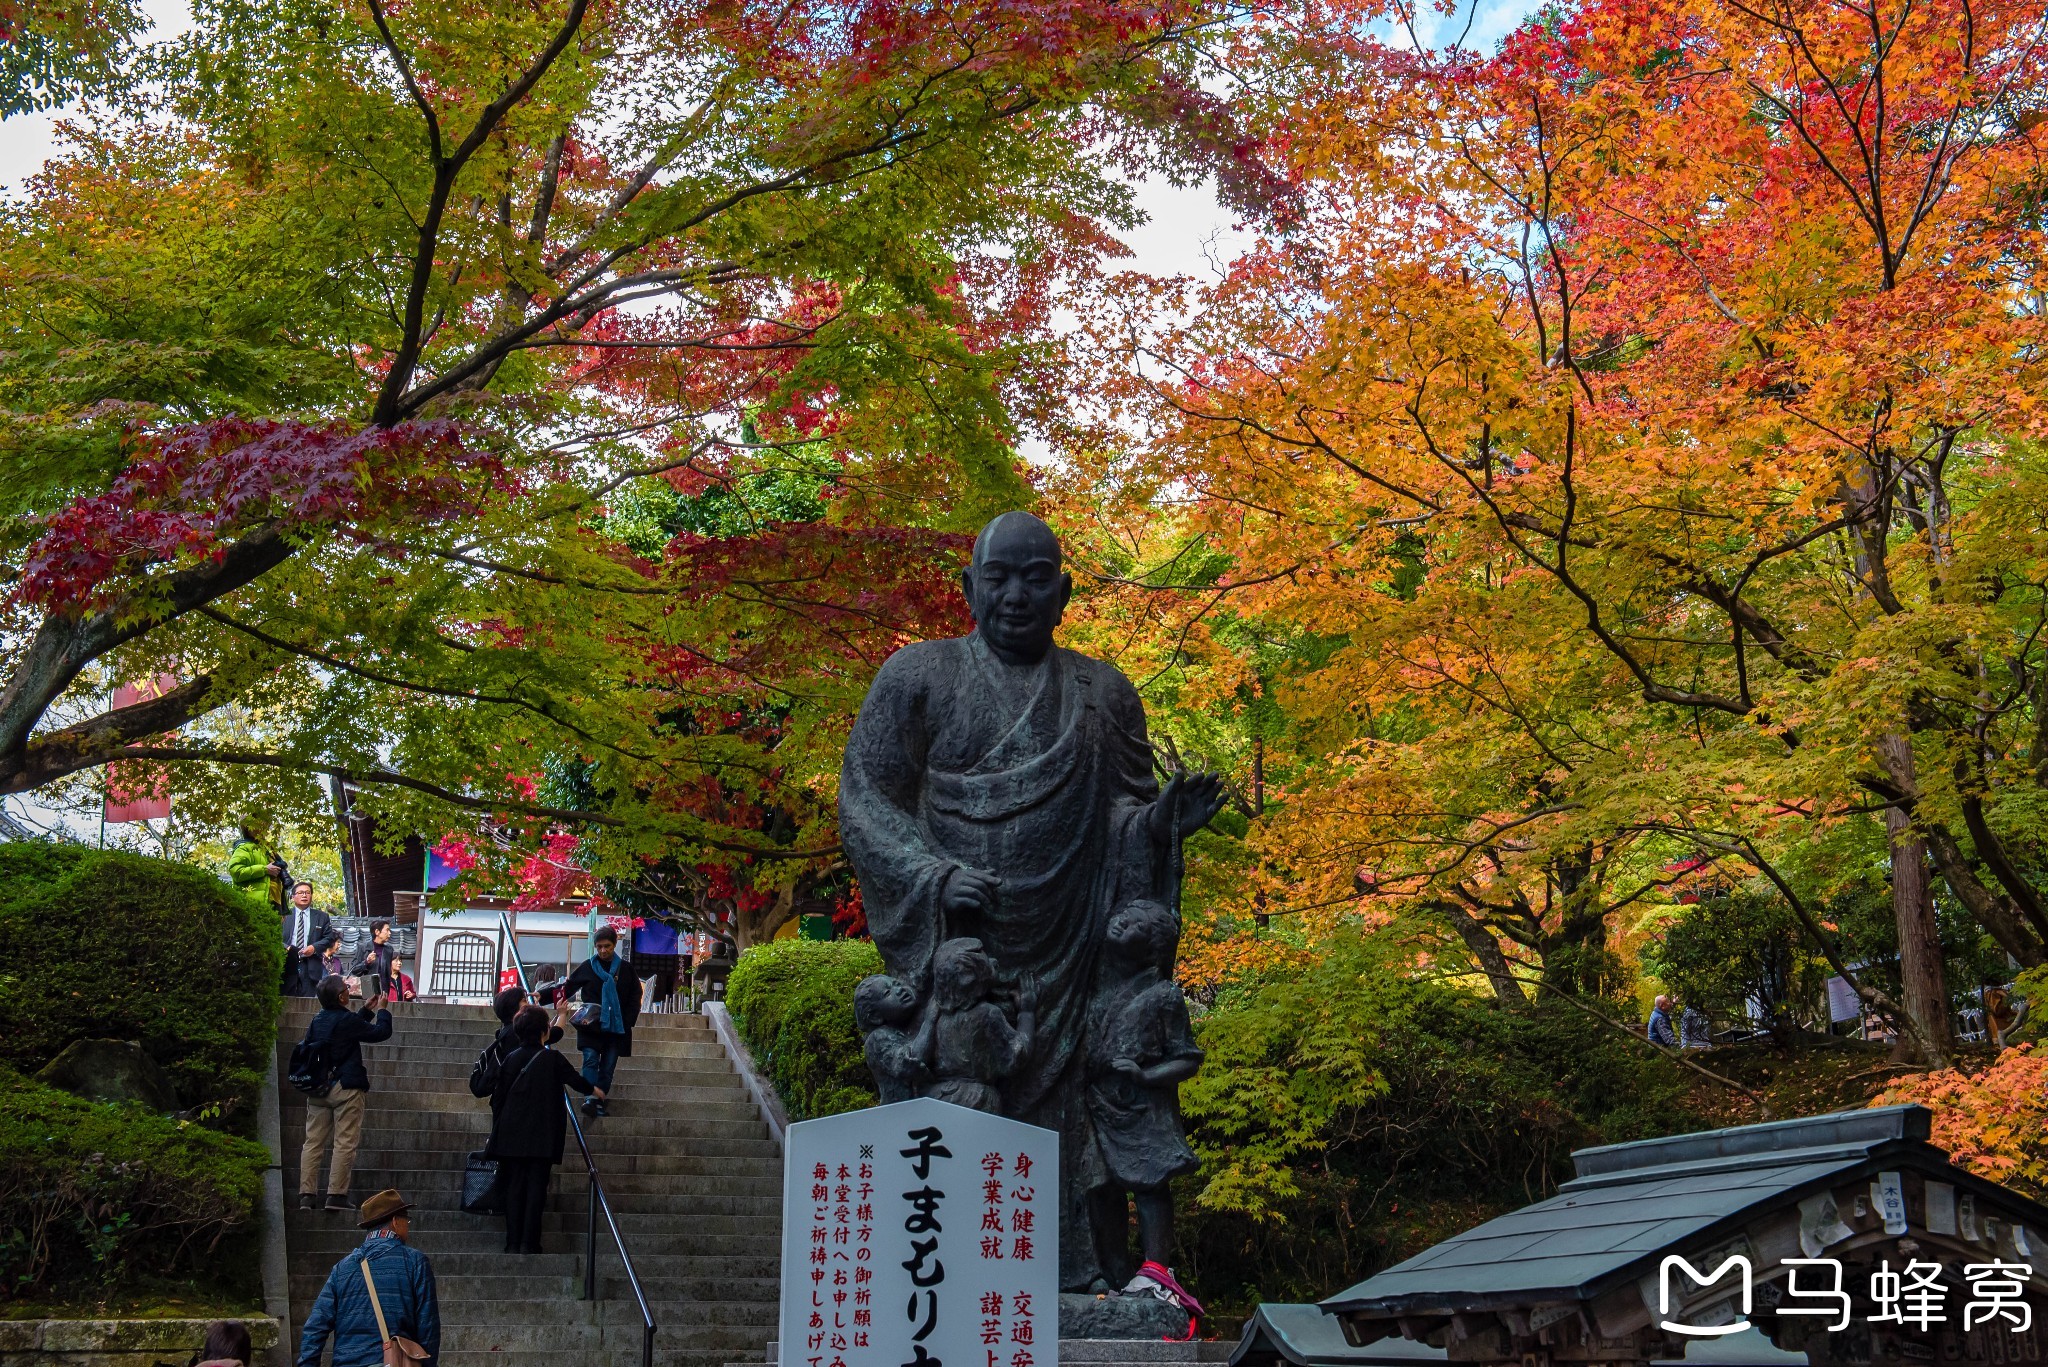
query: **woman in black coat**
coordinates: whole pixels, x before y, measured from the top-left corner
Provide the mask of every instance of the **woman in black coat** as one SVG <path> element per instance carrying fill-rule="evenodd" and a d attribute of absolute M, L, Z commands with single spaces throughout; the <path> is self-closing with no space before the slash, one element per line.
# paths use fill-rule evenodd
<path fill-rule="evenodd" d="M 518 1045 L 504 1059 L 492 1098 L 493 1124 L 485 1155 L 497 1160 L 506 1221 L 506 1253 L 539 1253 L 542 1216 L 551 1169 L 562 1160 L 568 1127 L 562 1089 L 565 1085 L 585 1094 L 605 1095 L 582 1077 L 566 1057 L 542 1043 L 549 1023 L 545 1011 L 530 1005 L 523 1008 L 509 1026 Z"/>
<path fill-rule="evenodd" d="M 577 994 L 581 1002 L 596 1008 L 596 1020 L 587 1026 L 579 1024 L 577 1043 L 583 1058 L 583 1076 L 596 1090 L 596 1095 L 584 1103 L 584 1114 L 597 1117 L 607 1113 L 604 1097 L 612 1088 L 617 1060 L 632 1054 L 632 1029 L 641 1010 L 641 985 L 630 963 L 617 955 L 617 932 L 603 925 L 592 936 L 594 955 L 577 966 L 565 983 L 565 991 Z"/>

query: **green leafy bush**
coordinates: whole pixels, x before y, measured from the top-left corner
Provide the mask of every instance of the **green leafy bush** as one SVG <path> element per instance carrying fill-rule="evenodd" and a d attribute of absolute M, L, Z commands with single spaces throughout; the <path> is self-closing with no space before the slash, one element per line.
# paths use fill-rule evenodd
<path fill-rule="evenodd" d="M 0 1067 L 0 1299 L 40 1292 L 103 1294 L 165 1279 L 201 1276 L 211 1285 L 237 1287 L 247 1294 L 260 1283 L 253 1235 L 268 1151 L 256 1143 L 148 1112 L 137 1105 L 88 1102 Z"/>
<path fill-rule="evenodd" d="M 726 999 L 740 1033 L 795 1120 L 810 1119 L 875 1105 L 878 1097 L 865 1062 L 853 1010 L 854 989 L 863 977 L 883 971 L 878 950 L 866 940 L 810 941 L 790 939 L 753 947 L 742 953 L 728 980 Z"/>
<path fill-rule="evenodd" d="M 1551 1000 L 1516 1008 L 1416 976 L 1402 965 L 1383 962 L 1372 940 L 1332 943 L 1317 962 L 1280 965 L 1245 975 L 1221 990 L 1195 1023 L 1206 1063 L 1181 1092 L 1190 1139 L 1204 1165 L 1175 1188 L 1181 1217 L 1177 1271 L 1225 1319 L 1262 1300 L 1315 1300 L 1486 1219 L 1547 1195 L 1569 1173 L 1572 1148 L 1701 1128 L 1689 1077 L 1668 1059 L 1567 1003 Z"/>
<path fill-rule="evenodd" d="M 123 853 L 38 843 L 0 844 L 0 1061 L 32 1073 L 76 1039 L 134 1039 L 167 1070 L 186 1107 L 216 1108 L 232 1128 L 253 1133 L 255 1103 L 274 1052 L 282 949 L 275 916 L 262 904 L 199 869 Z"/>
<path fill-rule="evenodd" d="M 1746 1020 L 1754 1004 L 1764 1021 L 1803 1024 L 1824 1017 L 1826 965 L 1809 948 L 1793 910 L 1780 897 L 1741 891 L 1671 908 L 1642 949 L 1643 966 L 1656 975 L 1682 1006 L 1702 1009 L 1720 1024 Z"/>

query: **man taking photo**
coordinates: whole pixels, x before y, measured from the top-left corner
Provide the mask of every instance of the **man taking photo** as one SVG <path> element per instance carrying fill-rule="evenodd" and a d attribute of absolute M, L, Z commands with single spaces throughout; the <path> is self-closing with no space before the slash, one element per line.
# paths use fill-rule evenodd
<path fill-rule="evenodd" d="M 345 978 L 330 975 L 320 982 L 317 993 L 322 1007 L 309 1024 L 303 1043 L 319 1047 L 328 1084 L 325 1092 L 306 1092 L 306 1131 L 301 1153 L 300 1208 L 307 1211 L 316 1207 L 322 1158 L 329 1150 L 326 1211 L 339 1212 L 349 1209 L 348 1189 L 360 1140 L 369 1082 L 360 1047 L 392 1038 L 392 1017 L 381 996 L 372 996 L 359 1013 L 348 1010 L 350 995 Z"/>

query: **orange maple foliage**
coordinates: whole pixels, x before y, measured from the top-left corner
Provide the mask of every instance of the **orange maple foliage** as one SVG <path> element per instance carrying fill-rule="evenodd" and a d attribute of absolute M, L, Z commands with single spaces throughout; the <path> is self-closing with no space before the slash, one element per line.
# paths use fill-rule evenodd
<path fill-rule="evenodd" d="M 1435 929 L 1509 998 L 1532 976 L 1573 992 L 1614 982 L 1616 931 L 1703 859 L 1776 887 L 1832 956 L 1819 904 L 1841 884 L 1885 873 L 1884 810 L 1908 820 L 1959 901 L 2021 963 L 2041 963 L 2048 897 L 2033 874 L 2048 797 L 2043 585 L 2048 583 L 2048 462 L 2042 461 L 2043 24 L 2038 6 L 1882 3 L 1869 10 L 1794 0 L 1588 0 L 1524 26 L 1491 54 L 1401 50 L 1357 37 L 1368 15 L 1319 9 L 1267 104 L 1305 192 L 1295 232 L 1263 242 L 1186 309 L 1139 280 L 1098 311 L 1097 337 L 1135 362 L 1104 408 L 1155 424 L 1144 464 L 1083 457 L 1085 478 L 1126 498 L 1119 599 L 1171 617 L 1163 667 L 1220 706 L 1249 691 L 1279 701 L 1289 723 L 1263 751 L 1278 805 L 1247 837 L 1259 870 L 1223 908 L 1234 926 L 1293 907 L 1394 908 Z"/>
<path fill-rule="evenodd" d="M 2048 1196 L 2048 1054 L 2036 1053 L 2031 1045 L 2022 1045 L 2002 1053 L 1993 1065 L 1973 1074 L 1954 1069 L 1912 1077 L 1889 1086 L 1872 1105 L 1919 1103 L 1934 1111 L 1932 1142 L 1948 1150 L 1956 1163 L 1979 1176 L 2011 1186 L 2038 1199 Z"/>

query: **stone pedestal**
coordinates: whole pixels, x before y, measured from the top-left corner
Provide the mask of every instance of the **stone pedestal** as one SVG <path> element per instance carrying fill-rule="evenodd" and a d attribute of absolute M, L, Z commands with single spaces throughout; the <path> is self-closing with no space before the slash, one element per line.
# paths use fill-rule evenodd
<path fill-rule="evenodd" d="M 1062 1339 L 1059 1348 L 1059 1367 L 1202 1367 L 1227 1363 L 1236 1341 L 1197 1341 Z"/>
<path fill-rule="evenodd" d="M 1059 1325 L 1063 1350 L 1067 1341 L 1155 1341 L 1184 1339 L 1188 1332 L 1187 1313 L 1151 1295 L 1096 1295 L 1066 1293 L 1059 1296 Z M 1062 1351 L 1062 1367 L 1068 1359 Z"/>

